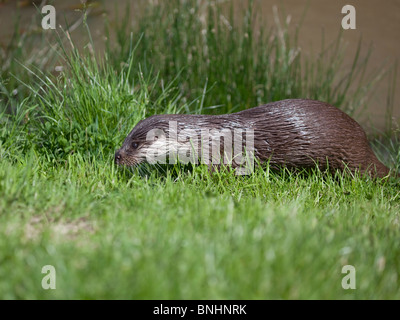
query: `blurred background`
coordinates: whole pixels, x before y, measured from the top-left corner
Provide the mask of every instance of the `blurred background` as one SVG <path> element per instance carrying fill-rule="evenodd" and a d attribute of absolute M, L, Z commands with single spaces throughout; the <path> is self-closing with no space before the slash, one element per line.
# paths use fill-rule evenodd
<path fill-rule="evenodd" d="M 155 63 L 151 66 L 152 72 L 159 72 L 162 79 L 171 80 L 196 57 L 185 46 L 185 39 L 172 39 L 170 45 L 180 42 L 178 50 L 186 57 L 178 61 L 174 49 L 162 56 L 163 47 L 157 48 L 153 45 L 163 41 L 155 38 L 165 36 L 163 29 L 168 28 L 168 24 L 181 23 L 186 30 L 196 32 L 189 20 L 183 17 L 187 14 L 197 15 L 199 21 L 209 25 L 209 5 L 218 6 L 220 11 L 215 14 L 214 26 L 236 24 L 243 27 L 243 37 L 248 36 L 244 20 L 248 14 L 249 2 L 240 0 L 224 1 L 142 1 L 138 0 L 98 1 L 63 0 L 49 1 L 10 0 L 0 0 L 0 42 L 3 79 L 8 77 L 10 72 L 15 72 L 14 59 L 27 63 L 34 63 L 45 69 L 54 70 L 58 60 L 52 56 L 50 48 L 57 43 L 51 30 L 42 30 L 40 23 L 39 7 L 49 3 L 55 6 L 57 14 L 57 29 L 61 25 L 65 30 L 69 28 L 69 34 L 78 48 L 87 48 L 89 42 L 87 28 L 84 22 L 84 11 L 94 46 L 90 49 L 102 56 L 108 45 L 115 56 L 126 53 L 132 30 L 134 44 L 142 36 L 141 45 L 148 48 L 138 48 L 141 62 L 146 54 L 148 63 Z M 251 45 L 257 48 L 249 52 L 258 55 L 263 49 L 256 46 L 262 33 L 271 37 L 273 33 L 288 32 L 292 40 L 291 45 L 302 55 L 301 65 L 317 60 L 326 51 L 331 50 L 331 54 L 341 55 L 342 61 L 333 67 L 339 76 L 331 83 L 335 85 L 353 68 L 356 55 L 359 64 L 368 59 L 364 69 L 358 73 L 369 83 L 358 93 L 355 76 L 342 100 L 323 95 L 315 96 L 341 105 L 367 128 L 382 131 L 399 122 L 400 110 L 396 98 L 400 83 L 400 73 L 395 73 L 396 61 L 400 54 L 400 42 L 397 35 L 400 30 L 400 0 L 354 0 L 350 2 L 356 9 L 356 30 L 341 30 L 342 8 L 348 0 L 258 0 L 251 4 L 254 8 L 250 18 L 254 41 Z M 211 95 L 202 112 L 207 112 L 207 107 L 223 105 L 227 108 L 215 110 L 230 112 L 283 98 L 285 94 L 276 95 L 258 94 L 257 98 L 244 99 L 238 95 L 238 101 L 234 101 L 235 91 L 232 87 L 227 99 L 211 94 L 218 89 L 220 84 L 231 80 L 221 74 L 214 77 L 205 69 L 204 77 L 199 83 L 199 90 L 193 95 L 189 94 L 193 83 L 188 82 L 188 87 L 180 86 L 190 100 L 203 90 L 206 83 Z M 289 90 L 285 96 L 316 97 L 305 90 L 294 92 Z M 247 66 L 237 65 L 233 58 L 228 65 L 246 75 Z M 365 95 L 365 99 L 359 99 L 362 107 L 350 103 L 353 94 Z M 178 82 L 184 83 L 192 74 L 189 70 Z M 9 89 L 20 86 L 9 79 Z M 165 66 L 168 54 L 175 55 Z M 188 39 L 192 38 L 201 39 L 193 34 L 187 34 Z M 339 40 L 341 49 L 336 51 L 335 46 Z M 247 45 L 243 41 L 233 45 Z M 228 56 L 229 49 L 221 53 Z M 260 46 L 268 42 L 259 41 Z M 160 54 L 159 60 L 153 57 Z M 329 59 L 320 63 L 329 63 Z M 226 106 L 233 100 L 232 106 Z M 265 91 L 271 90 L 270 85 Z"/>

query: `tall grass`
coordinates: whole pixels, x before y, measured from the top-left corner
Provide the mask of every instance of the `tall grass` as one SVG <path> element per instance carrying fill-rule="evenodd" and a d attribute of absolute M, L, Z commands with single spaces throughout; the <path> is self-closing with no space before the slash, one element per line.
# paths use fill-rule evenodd
<path fill-rule="evenodd" d="M 20 137 L 29 137 L 32 147 L 41 154 L 52 159 L 65 159 L 68 154 L 79 153 L 87 155 L 94 154 L 100 158 L 109 156 L 132 128 L 133 124 L 152 113 L 175 113 L 179 111 L 179 97 L 173 95 L 170 85 L 166 84 L 155 94 L 152 89 L 159 84 L 157 76 L 146 77 L 141 71 L 131 77 L 134 61 L 133 52 L 134 48 L 131 42 L 129 58 L 117 69 L 107 62 L 108 56 L 103 60 L 98 60 L 88 49 L 85 58 L 75 47 L 67 32 L 70 47 L 66 48 L 62 41 L 59 41 L 63 68 L 59 75 L 52 75 L 34 66 L 20 66 L 32 77 L 29 83 L 18 79 L 21 84 L 28 88 L 30 93 L 29 98 L 18 103 L 11 114 L 6 113 L 4 109 L 0 115 L 4 125 L 1 137 L 3 143 L 20 145 L 18 141 Z"/>
<path fill-rule="evenodd" d="M 155 113 L 174 112 L 203 113 L 220 113 L 237 111 L 272 101 L 290 98 L 311 98 L 329 102 L 352 114 L 362 111 L 366 106 L 369 92 L 382 77 L 382 73 L 367 77 L 365 73 L 370 52 L 361 57 L 361 41 L 355 54 L 351 69 L 343 71 L 342 64 L 345 50 L 339 34 L 336 42 L 328 46 L 324 45 L 314 61 L 304 57 L 297 43 L 299 28 L 294 35 L 290 34 L 288 21 L 275 10 L 275 28 L 254 28 L 260 18 L 256 4 L 250 2 L 243 14 L 239 16 L 233 13 L 233 6 L 227 8 L 210 1 L 205 2 L 173 0 L 152 2 L 146 8 L 135 26 L 128 24 L 131 18 L 129 9 L 117 27 L 114 38 L 105 23 L 107 39 L 116 39 L 117 45 L 106 43 L 106 50 L 102 58 L 93 53 L 93 42 L 85 18 L 84 23 L 88 32 L 88 48 L 80 52 L 75 46 L 68 31 L 58 36 L 59 63 L 63 68 L 61 72 L 49 72 L 45 67 L 49 59 L 45 54 L 42 61 L 28 59 L 21 49 L 8 51 L 3 67 L 3 78 L 0 78 L 2 123 L 9 123 L 13 116 L 12 126 L 4 126 L 2 132 L 2 145 L 9 144 L 11 132 L 24 132 L 12 146 L 25 151 L 31 146 L 55 159 L 61 159 L 70 153 L 78 152 L 108 154 L 113 151 L 133 125 L 142 118 Z M 18 24 L 16 24 L 16 36 L 11 40 L 9 48 L 18 47 L 30 46 L 30 36 L 18 36 Z M 17 92 L 25 92 L 24 96 L 14 96 L 11 88 L 18 88 Z M 392 105 L 393 90 L 388 95 Z"/>
<path fill-rule="evenodd" d="M 79 152 L 87 154 L 111 155 L 135 123 L 142 118 L 155 113 L 176 112 L 199 113 L 220 113 L 237 111 L 272 101 L 290 98 L 311 98 L 329 102 L 352 114 L 365 108 L 369 91 L 382 75 L 364 76 L 369 54 L 361 58 L 360 45 L 353 59 L 352 69 L 346 70 L 341 69 L 345 49 L 339 36 L 334 44 L 322 47 L 315 61 L 306 59 L 302 54 L 297 42 L 299 29 L 294 35 L 290 35 L 287 21 L 275 11 L 275 27 L 267 30 L 263 28 L 255 29 L 255 24 L 260 17 L 256 5 L 251 2 L 242 16 L 237 17 L 233 12 L 233 6 L 228 10 L 213 2 L 171 0 L 150 2 L 134 27 L 130 26 L 129 10 L 117 26 L 114 38 L 105 23 L 107 39 L 116 39 L 117 45 L 106 43 L 106 52 L 100 57 L 93 52 L 93 44 L 88 26 L 88 47 L 79 52 L 67 31 L 58 36 L 58 55 L 62 58 L 57 64 L 63 67 L 61 72 L 49 72 L 43 65 L 24 59 L 22 53 L 7 59 L 14 62 L 9 65 L 7 79 L 0 79 L 0 87 L 4 98 L 0 101 L 2 113 L 2 123 L 9 123 L 6 109 L 16 116 L 12 126 L 3 126 L 1 142 L 26 151 L 30 146 L 54 159 L 64 159 L 69 154 Z M 28 90 L 29 95 L 25 100 L 11 95 L 9 84 L 11 80 Z M 21 132 L 15 143 L 9 138 L 12 130 Z M 15 62 L 19 65 L 19 72 L 15 71 Z M 22 140 L 26 145 L 20 146 Z M 16 129 L 16 124 L 22 125 Z"/>
<path fill-rule="evenodd" d="M 96 299 L 100 298 L 165 299 L 302 299 L 399 298 L 399 182 L 395 179 L 375 180 L 343 175 L 327 176 L 316 170 L 306 174 L 296 174 L 285 170 L 275 172 L 259 167 L 249 176 L 238 177 L 232 171 L 223 170 L 210 174 L 205 166 L 197 166 L 187 171 L 176 166 L 161 176 L 153 169 L 145 178 L 117 168 L 111 160 L 115 149 L 138 120 L 155 113 L 194 112 L 228 112 L 287 97 L 310 97 L 329 101 L 343 108 L 362 108 L 361 95 L 349 95 L 350 90 L 367 90 L 377 78 L 366 78 L 358 83 L 367 61 L 355 56 L 353 69 L 339 76 L 334 69 L 340 68 L 343 51 L 339 40 L 332 50 L 322 50 L 317 60 L 305 62 L 285 23 L 279 29 L 258 34 L 253 28 L 255 12 L 250 6 L 242 22 L 211 3 L 180 0 L 150 5 L 135 28 L 128 27 L 129 15 L 116 32 L 119 45 L 114 48 L 110 43 L 102 58 L 94 53 L 90 35 L 86 49 L 78 50 L 68 32 L 60 33 L 57 52 L 62 59 L 56 64 L 63 67 L 57 74 L 28 61 L 23 53 L 13 67 L 5 71 L 1 80 L 0 121 L 0 299 Z M 343 291 L 341 267 L 349 264 L 357 267 L 357 290 Z M 51 264 L 57 269 L 57 290 L 44 290 L 41 285 L 43 266 Z M 393 143 L 393 158 L 400 162 L 400 154 Z M 20 94 L 11 94 L 16 83 Z"/>
<path fill-rule="evenodd" d="M 237 111 L 269 102 L 289 98 L 310 98 L 326 101 L 339 107 L 351 114 L 362 111 L 368 102 L 368 94 L 376 83 L 381 80 L 383 74 L 378 72 L 368 76 L 365 74 L 371 52 L 361 55 L 361 40 L 356 52 L 350 69 L 343 68 L 343 59 L 346 53 L 346 48 L 339 35 L 334 43 L 323 44 L 319 53 L 314 57 L 304 57 L 298 43 L 298 36 L 301 31 L 300 24 L 293 34 L 289 32 L 290 27 L 289 22 L 278 10 L 274 10 L 274 21 L 269 23 L 272 27 L 266 28 L 257 4 L 252 1 L 239 13 L 234 13 L 232 1 L 230 8 L 213 1 L 173 1 L 154 1 L 148 4 L 144 13 L 137 17 L 137 25 L 133 30 L 135 35 L 144 34 L 136 52 L 137 59 L 145 73 L 155 71 L 166 81 L 173 80 L 179 74 L 179 90 L 189 100 L 197 100 L 187 112 L 200 113 L 221 113 Z M 131 31 L 129 10 L 126 10 L 126 17 L 119 22 L 117 39 L 118 47 L 113 56 L 116 64 L 125 59 L 128 54 L 127 40 Z"/>
<path fill-rule="evenodd" d="M 130 76 L 134 62 L 133 55 L 117 70 L 111 67 L 106 60 L 100 62 L 92 56 L 83 59 L 77 50 L 73 49 L 71 54 L 64 53 L 65 72 L 57 78 L 48 78 L 40 70 L 29 70 L 36 75 L 36 85 L 26 84 L 32 92 L 38 104 L 32 128 L 37 134 L 36 142 L 42 150 L 50 151 L 57 158 L 64 158 L 66 154 L 84 151 L 101 155 L 111 153 L 132 128 L 133 124 L 149 114 L 148 110 L 155 112 L 176 112 L 178 107 L 174 97 L 169 94 L 170 88 L 166 86 L 156 97 L 153 93 L 151 87 L 157 85 L 157 78 L 144 78 L 142 72 L 134 78 Z"/>

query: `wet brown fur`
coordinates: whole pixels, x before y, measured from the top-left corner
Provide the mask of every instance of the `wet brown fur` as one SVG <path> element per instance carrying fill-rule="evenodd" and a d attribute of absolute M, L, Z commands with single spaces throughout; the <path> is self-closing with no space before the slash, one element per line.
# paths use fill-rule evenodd
<path fill-rule="evenodd" d="M 170 120 L 178 122 L 178 132 L 184 127 L 213 128 L 219 129 L 239 127 L 243 129 L 249 128 L 254 130 L 254 138 L 255 156 L 262 163 L 269 161 L 272 166 L 285 166 L 289 168 L 315 168 L 316 163 L 322 171 L 329 167 L 330 171 L 343 170 L 347 167 L 352 172 L 359 171 L 375 177 L 384 177 L 389 174 L 390 170 L 378 160 L 370 147 L 365 133 L 361 126 L 349 116 L 337 108 L 321 101 L 298 99 L 291 99 L 271 103 L 232 114 L 218 115 L 158 115 L 150 117 L 139 122 L 128 136 L 122 147 L 116 154 L 116 163 L 126 165 L 136 165 L 144 160 L 135 159 L 135 151 L 129 147 L 133 141 L 138 141 L 140 148 L 145 148 L 150 142 L 145 142 L 147 132 L 153 128 L 166 129 Z"/>

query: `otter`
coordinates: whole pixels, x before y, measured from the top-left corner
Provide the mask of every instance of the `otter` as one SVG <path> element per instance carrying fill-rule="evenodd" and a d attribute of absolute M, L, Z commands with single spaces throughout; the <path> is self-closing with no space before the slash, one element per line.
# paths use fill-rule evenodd
<path fill-rule="evenodd" d="M 286 167 L 290 169 L 308 169 L 317 167 L 323 171 L 327 170 L 332 172 L 348 170 L 353 173 L 358 172 L 381 178 L 388 176 L 391 171 L 377 159 L 368 142 L 365 132 L 357 122 L 341 110 L 325 102 L 302 99 L 290 99 L 270 103 L 231 114 L 215 115 L 195 115 L 171 114 L 155 115 L 140 121 L 129 134 L 121 147 L 115 154 L 115 164 L 126 166 L 135 166 L 144 162 L 153 164 L 168 161 L 174 163 L 183 159 L 185 163 L 203 163 L 213 167 L 228 164 L 237 169 L 241 168 L 251 160 L 277 168 Z"/>

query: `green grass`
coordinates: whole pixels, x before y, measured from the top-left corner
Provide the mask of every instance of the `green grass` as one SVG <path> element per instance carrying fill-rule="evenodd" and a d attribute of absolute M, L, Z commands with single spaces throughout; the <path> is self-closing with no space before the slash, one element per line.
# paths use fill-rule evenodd
<path fill-rule="evenodd" d="M 0 290 L 2 298 L 67 298 L 200 299 L 335 298 L 395 298 L 399 298 L 398 274 L 399 238 L 399 200 L 398 183 L 366 181 L 361 179 L 333 178 L 316 173 L 307 177 L 273 174 L 259 169 L 250 177 L 237 177 L 229 172 L 210 176 L 204 168 L 196 168 L 193 173 L 184 172 L 163 177 L 152 176 L 147 179 L 123 174 L 108 163 L 86 163 L 78 156 L 71 156 L 66 165 L 55 168 L 31 154 L 25 162 L 15 166 L 4 160 L 0 167 L 0 233 L 1 263 Z M 357 290 L 348 292 L 341 288 L 341 267 L 348 264 L 355 266 L 357 271 Z M 47 292 L 41 288 L 41 267 L 52 264 L 57 270 L 57 290 Z"/>
<path fill-rule="evenodd" d="M 0 117 L 0 299 L 97 299 L 101 298 L 168 299 L 399 299 L 400 186 L 398 179 L 378 180 L 340 175 L 333 176 L 317 171 L 306 174 L 257 168 L 251 176 L 237 176 L 225 170 L 211 174 L 202 165 L 189 170 L 176 165 L 165 171 L 149 170 L 148 175 L 115 167 L 113 163 L 113 153 L 136 122 L 150 114 L 182 112 L 227 112 L 286 97 L 311 97 L 333 102 L 346 110 L 361 111 L 363 103 L 360 94 L 372 86 L 381 75 L 355 83 L 355 94 L 349 95 L 348 88 L 368 62 L 355 56 L 353 69 L 343 78 L 322 61 L 331 59 L 339 67 L 341 56 L 322 52 L 317 60 L 303 64 L 300 55 L 290 61 L 290 52 L 296 49 L 295 39 L 284 31 L 284 47 L 273 29 L 267 37 L 252 38 L 249 18 L 242 24 L 231 21 L 232 30 L 222 29 L 206 40 L 201 37 L 201 26 L 188 2 L 183 1 L 179 16 L 174 13 L 174 5 L 165 2 L 163 11 L 151 6 L 130 37 L 126 37 L 127 26 L 123 21 L 117 30 L 118 46 L 108 48 L 103 58 L 97 58 L 89 52 L 60 47 L 64 71 L 56 76 L 34 64 L 24 64 L 3 74 L 13 81 L 3 78 Z M 398 169 L 400 165 L 399 139 L 396 132 L 391 132 L 391 141 L 373 145 L 379 156 L 388 165 Z M 357 290 L 344 290 L 341 285 L 343 265 L 353 265 L 356 269 Z M 53 265 L 57 273 L 57 290 L 42 290 L 42 269 L 46 265 Z M 219 55 L 221 62 L 208 60 L 206 55 L 192 53 L 193 64 L 182 53 L 183 46 L 195 47 L 199 53 L 205 44 L 201 41 L 207 42 L 209 56 Z M 150 24 L 161 16 L 164 30 L 169 30 L 175 44 L 171 46 L 161 40 L 168 36 Z M 20 95 L 12 96 L 12 82 L 25 88 Z M 207 28 L 222 28 L 220 19 L 207 21 Z M 245 66 L 241 73 L 226 67 L 232 63 Z M 219 9 L 211 6 L 205 10 L 220 18 Z M 267 63 L 272 56 L 278 57 L 273 64 Z M 243 42 L 252 40 L 252 45 L 242 47 Z M 300 68 L 308 64 L 306 73 Z M 256 46 L 267 39 L 276 39 Z M 172 29 L 166 25 L 175 21 Z M 223 105 L 215 110 L 208 107 Z"/>

